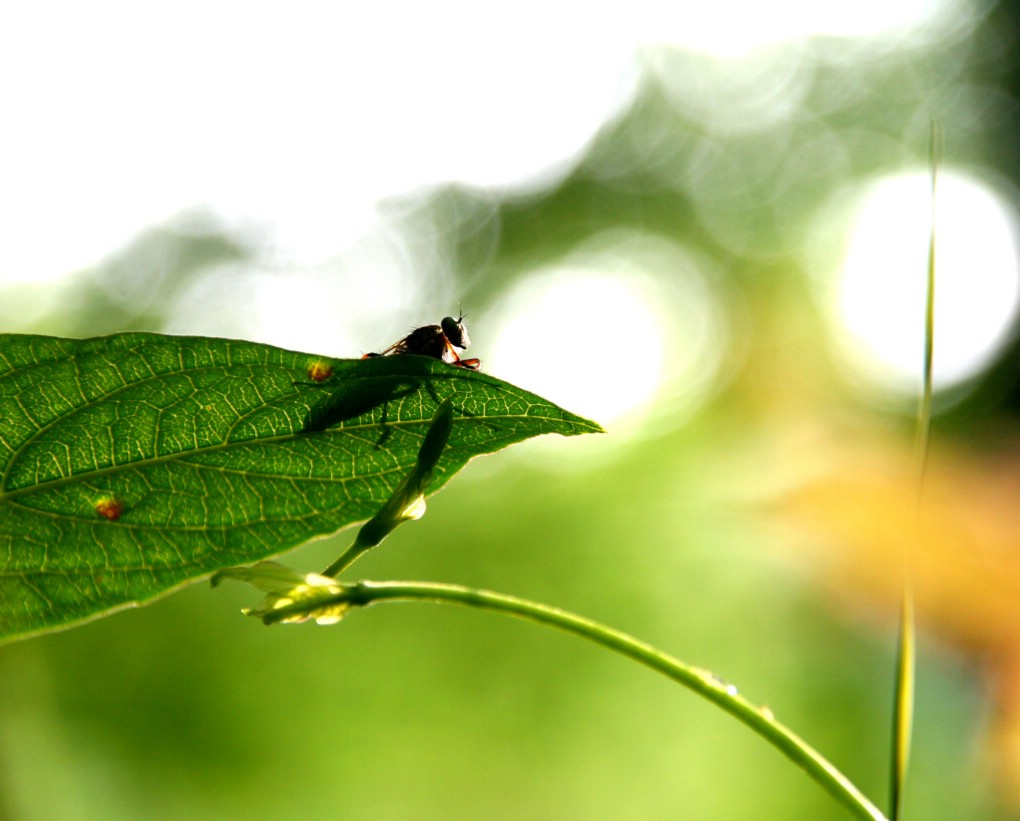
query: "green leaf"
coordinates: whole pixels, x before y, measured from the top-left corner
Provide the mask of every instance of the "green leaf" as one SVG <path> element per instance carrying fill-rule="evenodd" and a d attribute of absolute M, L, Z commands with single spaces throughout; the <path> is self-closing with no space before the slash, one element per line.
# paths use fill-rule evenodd
<path fill-rule="evenodd" d="M 454 414 L 451 435 L 425 491 L 433 493 L 470 459 L 542 433 L 576 434 L 600 431 L 595 424 L 491 376 L 414 355 L 341 361 L 242 341 L 130 333 L 83 340 L 0 334 L 0 639 L 61 627 L 151 598 L 218 569 L 254 562 L 372 516 L 412 470 L 437 405 L 449 398 Z"/>
<path fill-rule="evenodd" d="M 312 619 L 323 625 L 336 624 L 352 606 L 344 600 L 337 601 L 335 597 L 342 596 L 346 586 L 332 577 L 312 573 L 302 576 L 282 565 L 269 561 L 262 561 L 250 567 L 229 568 L 218 572 L 212 576 L 213 587 L 227 579 L 246 582 L 267 593 L 257 607 L 244 610 L 245 615 L 261 618 L 267 624 L 280 623 L 299 623 Z M 294 608 L 296 613 L 287 613 Z"/>

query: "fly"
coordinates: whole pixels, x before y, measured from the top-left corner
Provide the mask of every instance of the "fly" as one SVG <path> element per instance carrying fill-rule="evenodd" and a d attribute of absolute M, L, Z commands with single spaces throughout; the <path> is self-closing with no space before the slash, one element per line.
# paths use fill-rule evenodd
<path fill-rule="evenodd" d="M 480 368 L 480 360 L 476 358 L 463 359 L 457 354 L 457 349 L 466 350 L 471 344 L 463 321 L 464 317 L 460 315 L 457 319 L 449 316 L 442 319 L 440 325 L 427 325 L 415 329 L 380 353 L 367 353 L 361 358 L 368 358 L 391 355 L 415 355 L 428 356 L 459 367 L 474 371 Z"/>

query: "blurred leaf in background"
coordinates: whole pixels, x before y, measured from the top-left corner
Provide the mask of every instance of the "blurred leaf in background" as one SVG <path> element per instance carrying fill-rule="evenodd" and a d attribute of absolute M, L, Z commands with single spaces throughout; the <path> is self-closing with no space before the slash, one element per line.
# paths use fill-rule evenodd
<path fill-rule="evenodd" d="M 909 298 L 922 302 L 928 204 L 913 183 L 925 170 L 929 118 L 945 123 L 946 213 L 935 358 L 939 374 L 932 488 L 917 580 L 921 626 L 917 734 L 904 818 L 1018 818 L 1012 720 L 1011 570 L 1020 538 L 1008 500 L 1017 414 L 1016 22 L 1009 8 L 974 2 L 758 5 L 733 1 L 704 7 L 547 5 L 499 19 L 460 3 L 339 15 L 316 4 L 287 14 L 175 6 L 173 15 L 104 5 L 54 18 L 11 12 L 3 56 L 4 98 L 15 127 L 3 153 L 5 243 L 0 266 L 0 307 L 7 331 L 86 335 L 128 328 L 237 337 L 348 358 L 384 347 L 409 329 L 463 308 L 484 370 L 602 423 L 610 434 L 595 441 L 535 441 L 497 461 L 477 460 L 434 502 L 420 527 L 396 535 L 357 569 L 373 578 L 424 578 L 484 586 L 546 601 L 614 624 L 727 678 L 805 736 L 878 801 L 885 791 L 894 624 L 887 614 L 899 557 L 890 547 L 914 511 L 906 464 L 916 387 L 900 352 L 922 343 Z M 143 610 L 0 650 L 0 806 L 11 818 L 241 817 L 255 812 L 370 813 L 393 818 L 844 818 L 842 811 L 758 739 L 675 688 L 560 637 L 471 613 L 376 607 L 336 627 L 265 630 L 230 614 L 249 602 L 244 592 L 193 588 Z M 304 569 L 322 567 L 344 544 L 329 538 L 298 553 Z"/>

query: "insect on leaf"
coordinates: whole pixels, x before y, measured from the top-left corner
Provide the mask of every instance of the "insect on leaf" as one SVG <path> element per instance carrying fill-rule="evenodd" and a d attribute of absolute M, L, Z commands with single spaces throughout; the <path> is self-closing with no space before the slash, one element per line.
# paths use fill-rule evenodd
<path fill-rule="evenodd" d="M 434 492 L 471 458 L 546 432 L 569 435 L 600 431 L 599 426 L 496 378 L 420 356 L 378 357 L 361 360 L 331 359 L 243 341 L 130 333 L 85 340 L 0 334 L 0 640 L 58 628 L 149 599 L 222 568 L 258 561 L 373 515 L 413 467 L 436 406 L 449 398 L 454 412 L 452 432 L 425 492 Z"/>

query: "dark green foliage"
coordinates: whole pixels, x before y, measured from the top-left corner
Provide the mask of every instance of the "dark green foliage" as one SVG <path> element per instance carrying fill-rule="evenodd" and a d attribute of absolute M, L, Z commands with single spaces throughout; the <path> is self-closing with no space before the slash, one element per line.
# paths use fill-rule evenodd
<path fill-rule="evenodd" d="M 262 559 L 371 516 L 415 465 L 420 445 L 438 404 L 449 398 L 454 414 L 452 433 L 426 491 L 434 492 L 471 458 L 542 433 L 576 434 L 600 430 L 598 426 L 495 378 L 422 357 L 403 356 L 355 360 L 335 360 L 242 341 L 130 333 L 83 340 L 0 334 L 0 639 L 66 625 L 151 598 L 218 569 Z"/>

